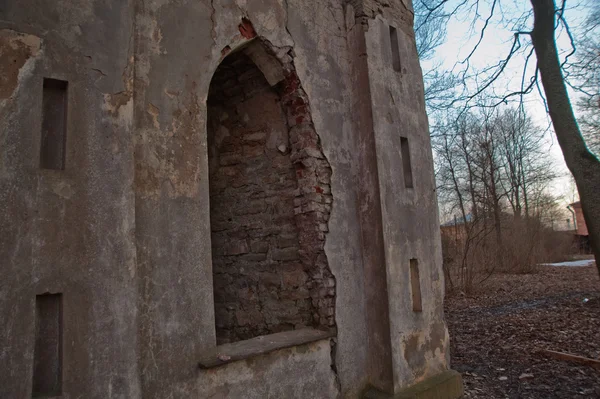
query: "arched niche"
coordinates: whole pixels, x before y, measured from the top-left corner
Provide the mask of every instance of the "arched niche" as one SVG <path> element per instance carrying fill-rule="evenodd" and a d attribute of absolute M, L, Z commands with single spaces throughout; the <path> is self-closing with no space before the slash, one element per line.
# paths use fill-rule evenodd
<path fill-rule="evenodd" d="M 335 329 L 335 280 L 329 268 L 324 250 L 328 222 L 333 200 L 330 187 L 331 168 L 323 153 L 311 116 L 307 97 L 295 72 L 291 56 L 277 57 L 268 44 L 257 38 L 228 53 L 216 70 L 211 81 L 207 103 L 207 121 L 213 278 L 216 334 L 218 344 L 243 340 L 262 335 L 307 327 L 331 330 Z"/>

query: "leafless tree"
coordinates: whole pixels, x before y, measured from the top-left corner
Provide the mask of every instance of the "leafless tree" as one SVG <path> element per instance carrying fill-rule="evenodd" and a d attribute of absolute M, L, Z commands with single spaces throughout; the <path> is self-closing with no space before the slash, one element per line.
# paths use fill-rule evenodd
<path fill-rule="evenodd" d="M 538 65 L 551 119 L 568 168 L 574 177 L 580 195 L 583 212 L 590 236 L 590 242 L 595 255 L 597 268 L 600 273 L 600 162 L 587 148 L 576 121 L 562 73 L 555 40 L 556 19 L 563 20 L 564 1 L 562 7 L 557 9 L 553 0 L 531 0 L 534 12 L 534 27 L 530 34 L 538 61 Z"/>
<path fill-rule="evenodd" d="M 583 135 L 590 150 L 600 156 L 600 2 L 590 0 L 587 7 L 591 10 L 576 39 L 577 47 L 573 62 L 565 65 L 565 75 L 569 84 L 581 96 L 577 102 L 577 108 L 580 113 L 579 120 Z"/>
<path fill-rule="evenodd" d="M 463 113 L 457 117 L 448 117 L 446 126 L 437 128 L 445 132 L 432 137 L 436 159 L 436 174 L 440 201 L 450 206 L 456 216 L 442 230 L 454 233 L 455 239 L 449 243 L 447 237 L 445 245 L 453 247 L 453 254 L 446 261 L 446 268 L 452 263 L 457 270 L 445 270 L 451 284 L 456 283 L 468 291 L 475 282 L 475 277 L 485 278 L 497 270 L 513 270 L 518 266 L 523 270 L 527 270 L 538 262 L 544 254 L 536 250 L 543 243 L 540 237 L 549 208 L 548 185 L 555 177 L 547 156 L 543 151 L 543 129 L 537 128 L 523 112 L 515 108 L 482 108 Z M 515 233 L 526 237 L 515 240 Z"/>
<path fill-rule="evenodd" d="M 417 49 L 417 53 L 421 61 L 430 61 L 434 56 L 436 49 L 445 42 L 447 33 L 447 24 L 450 17 L 442 7 L 433 10 L 433 8 L 439 0 L 418 0 L 413 3 L 415 18 L 414 24 Z M 456 85 L 456 77 L 449 71 L 443 70 L 439 62 L 424 70 L 425 98 L 430 114 L 441 108 L 454 97 L 453 89 Z"/>
<path fill-rule="evenodd" d="M 515 218 L 520 218 L 523 213 L 526 218 L 533 215 L 530 204 L 536 205 L 537 201 L 531 196 L 538 196 L 546 190 L 550 184 L 557 176 L 552 167 L 543 146 L 543 130 L 535 127 L 530 118 L 518 109 L 508 108 L 498 115 L 496 122 L 498 129 L 499 143 L 502 162 L 503 178 L 501 182 Z"/>
<path fill-rule="evenodd" d="M 565 17 L 566 0 L 561 0 L 558 4 L 553 0 L 530 0 L 532 8 L 518 17 L 509 20 L 504 18 L 506 6 L 514 6 L 514 2 L 506 0 L 486 0 L 439 0 L 433 4 L 423 0 L 419 0 L 428 13 L 433 14 L 442 9 L 449 15 L 473 15 L 472 28 L 481 25 L 478 34 L 478 39 L 466 58 L 456 63 L 462 68 L 458 75 L 463 83 L 462 92 L 446 105 L 451 108 L 460 108 L 465 112 L 475 106 L 487 106 L 496 107 L 514 98 L 522 103 L 524 95 L 537 91 L 542 97 L 546 105 L 555 133 L 566 163 L 575 180 L 579 192 L 584 215 L 590 235 L 590 243 L 596 258 L 596 264 L 600 274 L 600 162 L 588 148 L 579 128 L 568 93 L 563 71 L 576 50 L 576 43 Z M 471 67 L 471 58 L 479 48 L 490 25 L 499 20 L 512 30 L 512 45 L 506 56 L 495 64 L 475 73 Z M 519 57 L 523 57 L 524 61 L 523 73 L 519 89 L 500 93 L 495 89 L 494 84 L 505 73 L 510 62 Z M 558 52 L 556 41 L 556 34 L 558 29 L 567 33 L 571 39 L 572 49 L 561 59 Z M 486 100 L 486 104 L 478 103 L 483 96 Z"/>
<path fill-rule="evenodd" d="M 443 8 L 432 9 L 439 0 L 417 0 L 413 5 L 415 18 L 414 25 L 416 39 L 417 51 L 420 60 L 428 60 L 433 57 L 437 48 L 445 42 L 447 33 L 446 29 L 449 16 L 445 13 Z"/>

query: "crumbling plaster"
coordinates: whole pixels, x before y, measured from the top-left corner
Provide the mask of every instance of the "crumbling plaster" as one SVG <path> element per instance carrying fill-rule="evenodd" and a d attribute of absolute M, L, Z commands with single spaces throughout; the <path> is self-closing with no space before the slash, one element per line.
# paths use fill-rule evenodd
<path fill-rule="evenodd" d="M 323 250 L 332 200 L 330 184 L 331 169 L 321 150 L 319 138 L 314 129 L 308 100 L 290 62 L 283 64 L 268 54 L 264 43 L 257 39 L 244 48 L 227 56 L 213 77 L 209 97 L 209 152 L 211 199 L 212 254 L 218 342 L 224 333 L 232 339 L 254 336 L 304 326 L 312 326 L 327 330 L 335 328 L 335 279 L 331 273 Z M 250 59 L 258 54 L 258 49 L 263 49 L 264 55 L 262 70 Z M 250 21 L 243 20 L 241 29 L 249 36 L 256 35 Z M 265 76 L 275 77 L 277 71 L 281 77 L 276 88 L 271 87 Z"/>
<path fill-rule="evenodd" d="M 38 294 L 63 292 L 63 313 L 65 342 L 63 375 L 64 383 L 73 392 L 85 392 L 87 397 L 104 397 L 110 390 L 126 397 L 139 397 L 136 356 L 136 306 L 131 306 L 137 299 L 134 232 L 133 162 L 131 135 L 132 108 L 117 116 L 103 111 L 105 95 L 124 90 L 122 74 L 132 55 L 126 45 L 133 33 L 132 1 L 109 5 L 104 2 L 84 1 L 74 8 L 68 0 L 41 4 L 34 1 L 4 2 L 0 8 L 0 32 L 17 32 L 36 48 L 20 70 L 17 83 L 9 96 L 0 101 L 0 235 L 1 280 L 0 285 L 0 360 L 3 378 L 0 382 L 0 397 L 31 397 L 35 298 Z M 43 77 L 69 81 L 68 139 L 66 146 L 66 167 L 64 171 L 39 169 L 41 108 Z M 117 360 L 107 369 L 105 359 Z M 0 40 L 0 48 L 7 43 L 4 35 Z"/>
<path fill-rule="evenodd" d="M 279 2 L 253 2 L 245 6 L 243 2 L 215 1 L 203 6 L 212 13 L 202 13 L 202 3 L 183 10 L 166 3 L 146 5 L 145 12 L 138 16 L 140 26 L 136 64 L 136 93 L 138 156 L 136 177 L 138 233 L 138 253 L 141 266 L 163 254 L 145 255 L 159 249 L 144 237 L 168 234 L 172 245 L 184 246 L 183 241 L 189 241 L 194 253 L 176 255 L 191 260 L 178 263 L 181 267 L 192 260 L 205 264 L 210 254 L 206 241 L 208 230 L 199 236 L 208 215 L 196 207 L 194 217 L 197 228 L 188 234 L 151 227 L 150 214 L 156 219 L 158 202 L 187 220 L 187 225 L 194 224 L 177 203 L 193 202 L 200 204 L 207 200 L 203 194 L 207 188 L 205 149 L 205 103 L 209 82 L 227 47 L 232 51 L 246 42 L 238 27 L 243 17 L 250 20 L 259 36 L 284 55 L 293 47 L 294 63 L 303 86 L 309 97 L 313 121 L 333 170 L 332 190 L 336 197 L 330 221 L 326 250 L 331 268 L 338 282 L 337 307 L 338 338 L 336 367 L 348 393 L 356 393 L 364 384 L 364 354 L 359 343 L 365 340 L 363 289 L 361 279 L 360 246 L 355 236 L 343 233 L 358 227 L 355 205 L 355 193 L 349 188 L 354 186 L 352 133 L 349 111 L 348 83 L 344 77 L 348 68 L 343 8 L 338 2 L 320 2 L 314 5 L 299 1 Z M 167 137 L 171 146 L 177 146 L 179 135 L 164 132 L 163 126 L 171 126 L 182 101 L 187 96 L 197 96 L 199 104 L 194 142 L 189 142 L 174 151 L 191 151 L 200 147 L 202 151 L 193 151 L 200 167 L 194 172 L 188 171 L 185 175 L 196 177 L 177 180 L 185 187 L 195 187 L 182 197 L 173 192 L 173 178 L 185 168 L 166 169 L 164 173 L 155 171 L 165 160 Z M 164 290 L 151 282 L 173 279 L 178 275 L 188 275 L 193 269 L 190 264 L 188 271 L 157 271 L 162 277 L 146 277 L 142 291 L 151 296 L 165 297 Z M 202 274 L 203 301 L 212 302 L 212 276 L 204 271 L 195 270 L 193 275 Z M 200 324 L 207 333 L 214 328 L 212 311 L 196 311 Z M 203 19 L 210 25 L 210 35 L 197 34 L 187 39 L 184 32 L 196 32 Z M 212 345 L 215 337 L 208 333 L 190 345 L 200 348 Z M 141 333 L 154 337 L 161 326 L 148 327 L 142 320 Z M 171 25 L 174 13 L 188 17 L 176 27 Z M 198 48 L 197 54 L 177 54 L 176 48 Z M 156 310 L 141 303 L 142 312 L 150 317 Z M 153 373 L 151 367 L 142 360 L 142 369 Z M 197 37 L 211 37 L 210 43 L 199 41 Z M 148 114 L 149 104 L 153 104 L 155 115 Z M 189 348 L 173 350 L 178 352 L 193 353 Z M 194 94 L 190 93 L 191 83 L 195 82 Z M 311 65 L 320 65 L 318 74 Z M 164 96 L 163 92 L 177 93 L 171 96 Z M 168 181 L 167 186 L 158 184 L 162 180 Z M 192 13 L 198 13 L 197 18 L 189 18 Z M 147 228 L 151 230 L 151 234 L 142 232 Z M 144 51 L 145 47 L 158 50 Z M 156 128 L 157 121 L 163 132 Z M 173 278 L 164 276 L 173 273 Z M 148 216 L 144 216 L 148 206 Z"/>
<path fill-rule="evenodd" d="M 432 168 L 415 172 L 420 193 L 403 201 L 395 193 L 403 192 L 400 160 L 393 151 L 399 131 L 415 131 L 413 164 L 432 165 L 423 103 L 420 77 L 410 25 L 410 8 L 403 2 L 372 1 L 367 9 L 341 1 L 271 0 L 131 0 L 117 4 L 108 0 L 86 0 L 74 7 L 66 0 L 60 0 L 41 6 L 35 0 L 14 0 L 0 6 L 0 31 L 16 37 L 25 60 L 10 94 L 0 99 L 0 203 L 7 204 L 0 214 L 0 256 L 8 261 L 2 271 L 9 277 L 0 282 L 2 328 L 0 342 L 11 342 L 10 350 L 0 350 L 0 361 L 5 377 L 1 379 L 0 397 L 30 397 L 33 326 L 33 302 L 37 293 L 64 292 L 65 355 L 64 386 L 88 397 L 201 397 L 208 390 L 221 393 L 234 371 L 273 384 L 295 364 L 306 369 L 307 395 L 314 396 L 307 383 L 318 380 L 325 396 L 357 397 L 369 382 L 367 309 L 361 232 L 361 197 L 381 193 L 395 383 L 396 389 L 447 368 L 447 332 L 442 321 L 440 257 Z M 261 366 L 248 361 L 213 372 L 199 372 L 195 366 L 201 354 L 215 347 L 212 281 L 206 125 L 206 102 L 211 78 L 224 56 L 248 42 L 245 28 L 239 31 L 244 18 L 283 61 L 292 53 L 295 70 L 308 97 L 314 126 L 332 171 L 331 190 L 334 196 L 325 249 L 336 284 L 336 338 L 312 344 L 310 357 L 299 348 L 266 355 Z M 69 81 L 67 168 L 62 172 L 38 170 L 42 76 Z M 370 74 L 382 77 L 370 81 L 379 165 L 379 181 L 363 181 L 356 161 L 361 142 L 357 138 L 358 130 L 372 128 L 360 124 L 353 112 L 369 100 L 356 81 L 366 56 Z M 409 44 L 401 53 L 410 60 L 406 77 L 398 81 L 385 66 L 387 19 L 397 21 Z M 416 316 L 410 309 L 410 289 L 404 263 L 414 255 L 422 264 L 424 312 Z M 266 392 L 245 381 L 232 388 L 260 398 Z M 366 31 L 366 53 L 356 54 L 355 42 Z M 379 190 L 359 192 L 360 184 L 380 184 Z M 400 93 L 390 111 L 389 90 Z M 361 16 L 369 20 L 364 30 L 356 28 Z M 385 125 L 390 113 L 396 125 Z M 424 204 L 418 213 L 413 205 Z M 7 41 L 0 35 L 0 48 Z"/>
<path fill-rule="evenodd" d="M 17 89 L 19 82 L 25 79 L 25 76 L 31 74 L 31 70 L 35 61 L 39 58 L 38 55 L 41 46 L 41 42 L 40 38 L 34 35 L 20 33 L 10 29 L 2 29 L 0 33 L 0 101 L 4 101 L 12 96 L 13 92 Z"/>
<path fill-rule="evenodd" d="M 353 124 L 352 103 L 359 93 L 354 92 L 349 76 L 351 66 L 345 33 L 345 17 L 343 8 L 337 1 L 308 3 L 297 0 L 289 0 L 289 13 L 287 27 L 296 44 L 294 48 L 296 70 L 310 101 L 315 128 L 321 139 L 323 150 L 333 170 L 331 188 L 334 197 L 325 249 L 330 267 L 336 279 L 336 309 L 337 339 L 335 364 L 341 384 L 343 397 L 356 397 L 366 383 L 366 329 L 362 256 L 359 235 L 346 233 L 360 230 L 357 205 L 356 180 L 356 150 L 354 137 L 357 126 Z"/>

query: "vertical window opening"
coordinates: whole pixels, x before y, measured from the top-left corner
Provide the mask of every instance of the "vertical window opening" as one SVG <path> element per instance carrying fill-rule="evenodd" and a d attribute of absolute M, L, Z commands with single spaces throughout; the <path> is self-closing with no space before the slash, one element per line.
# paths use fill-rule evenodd
<path fill-rule="evenodd" d="M 399 45 L 397 31 L 396 27 L 389 26 L 390 40 L 391 46 L 392 60 L 392 64 L 395 71 L 401 71 L 401 66 L 399 50 Z"/>
<path fill-rule="evenodd" d="M 54 79 L 44 78 L 43 84 L 42 115 L 41 147 L 40 154 L 40 167 L 44 169 L 64 170 L 65 161 L 66 128 L 67 106 L 67 92 L 68 82 Z"/>
<path fill-rule="evenodd" d="M 35 340 L 32 397 L 52 396 L 61 394 L 62 386 L 62 294 L 44 294 L 36 296 L 35 327 Z"/>
<path fill-rule="evenodd" d="M 403 169 L 405 188 L 413 188 L 413 179 L 411 163 L 409 145 L 407 137 L 401 137 L 401 153 Z"/>
<path fill-rule="evenodd" d="M 411 284 L 412 298 L 413 312 L 422 312 L 422 303 L 420 281 L 420 277 L 417 259 L 410 259 L 410 274 Z"/>

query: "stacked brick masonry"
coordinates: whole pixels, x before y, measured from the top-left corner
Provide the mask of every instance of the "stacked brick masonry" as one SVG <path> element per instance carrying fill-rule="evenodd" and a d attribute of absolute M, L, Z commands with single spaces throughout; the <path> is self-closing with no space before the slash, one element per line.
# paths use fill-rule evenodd
<path fill-rule="evenodd" d="M 294 72 L 288 72 L 286 79 L 274 88 L 270 87 L 261 72 L 242 51 L 225 59 L 213 77 L 209 99 L 209 152 L 215 311 L 218 343 L 231 342 L 265 334 L 307 326 L 329 328 L 334 326 L 335 281 L 329 269 L 323 248 L 332 199 L 329 182 L 331 170 L 320 148 L 319 140 L 312 124 L 306 96 Z"/>
<path fill-rule="evenodd" d="M 300 258 L 309 275 L 308 287 L 311 293 L 312 303 L 316 309 L 315 320 L 320 327 L 331 328 L 335 326 L 335 280 L 329 268 L 324 250 L 325 235 L 328 231 L 328 225 L 333 199 L 331 192 L 331 168 L 323 153 L 320 142 L 312 121 L 308 99 L 293 68 L 288 68 L 288 73 L 280 88 L 282 101 L 288 122 L 291 150 L 291 160 L 294 166 L 298 183 L 298 192 L 293 204 L 299 233 Z"/>

